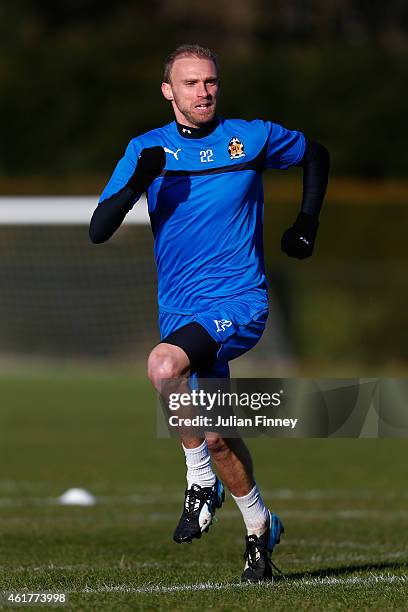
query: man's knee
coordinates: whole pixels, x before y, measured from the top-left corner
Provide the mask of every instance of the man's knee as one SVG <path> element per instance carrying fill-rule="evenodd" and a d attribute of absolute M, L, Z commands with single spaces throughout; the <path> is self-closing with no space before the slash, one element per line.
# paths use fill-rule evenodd
<path fill-rule="evenodd" d="M 229 449 L 228 445 L 225 439 L 220 436 L 216 434 L 211 435 L 207 436 L 207 443 L 209 451 L 211 455 L 220 456 L 227 453 Z"/>
<path fill-rule="evenodd" d="M 148 377 L 156 389 L 160 390 L 162 380 L 176 379 L 186 374 L 188 367 L 188 359 L 180 347 L 162 344 L 158 344 L 152 351 L 149 356 L 147 365 Z"/>

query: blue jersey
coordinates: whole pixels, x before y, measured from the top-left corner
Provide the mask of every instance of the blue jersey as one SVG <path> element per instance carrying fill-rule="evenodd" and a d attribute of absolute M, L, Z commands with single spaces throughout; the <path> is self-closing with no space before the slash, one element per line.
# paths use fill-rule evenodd
<path fill-rule="evenodd" d="M 101 196 L 100 202 L 116 193 L 125 186 L 135 169 L 141 149 L 162 145 L 166 153 L 166 165 L 161 175 L 154 180 L 147 192 L 148 206 L 154 238 L 154 250 L 158 273 L 158 298 L 160 309 L 171 313 L 190 314 L 204 311 L 217 302 L 237 296 L 249 290 L 266 291 L 263 249 L 263 196 L 262 173 L 265 168 L 285 169 L 298 163 L 304 155 L 305 139 L 301 132 L 288 130 L 277 124 L 260 120 L 249 121 L 233 119 L 227 120 L 221 119 L 213 132 L 201 138 L 186 138 L 179 133 L 176 121 L 132 139 Z M 135 195 L 136 202 L 140 194 Z"/>

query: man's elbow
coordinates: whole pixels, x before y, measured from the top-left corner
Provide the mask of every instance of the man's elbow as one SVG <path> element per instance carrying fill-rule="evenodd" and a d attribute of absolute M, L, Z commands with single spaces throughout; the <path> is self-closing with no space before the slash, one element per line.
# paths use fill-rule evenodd
<path fill-rule="evenodd" d="M 108 237 L 104 236 L 99 233 L 91 226 L 89 228 L 89 235 L 90 239 L 93 244 L 100 244 L 108 240 Z"/>
<path fill-rule="evenodd" d="M 133 192 L 127 188 L 123 188 L 122 190 L 99 203 L 93 213 L 90 224 L 89 231 L 90 240 L 95 244 L 99 244 L 105 242 L 113 235 L 123 222 L 126 215 L 129 211 L 132 205 Z"/>
<path fill-rule="evenodd" d="M 319 154 L 324 161 L 327 165 L 329 168 L 330 164 L 330 155 L 329 151 L 325 146 L 320 143 L 318 143 L 319 147 Z"/>
<path fill-rule="evenodd" d="M 314 164 L 318 163 L 322 169 L 324 168 L 328 171 L 330 164 L 330 154 L 328 150 L 324 145 L 319 142 L 315 141 L 308 141 L 308 148 L 307 153 L 309 154 L 305 156 L 305 162 Z"/>
<path fill-rule="evenodd" d="M 104 226 L 103 220 L 101 217 L 101 210 L 98 204 L 98 206 L 93 213 L 90 223 L 89 230 L 89 238 L 93 244 L 100 244 L 107 241 L 110 238 L 111 234 L 107 233 L 106 229 Z"/>

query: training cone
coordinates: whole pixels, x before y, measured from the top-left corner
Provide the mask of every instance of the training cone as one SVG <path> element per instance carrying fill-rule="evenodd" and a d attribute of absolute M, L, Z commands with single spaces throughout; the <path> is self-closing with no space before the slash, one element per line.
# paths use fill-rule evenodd
<path fill-rule="evenodd" d="M 62 505 L 92 506 L 96 503 L 96 499 L 90 492 L 85 489 L 79 488 L 70 488 L 61 495 L 58 499 L 58 503 Z"/>

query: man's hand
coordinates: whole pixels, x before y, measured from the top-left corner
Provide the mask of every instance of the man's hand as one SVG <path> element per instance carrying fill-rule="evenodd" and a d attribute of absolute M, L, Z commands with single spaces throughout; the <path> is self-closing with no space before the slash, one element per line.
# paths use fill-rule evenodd
<path fill-rule="evenodd" d="M 165 166 L 166 160 L 166 155 L 162 146 L 156 146 L 154 147 L 146 148 L 141 151 L 136 168 L 134 173 L 127 183 L 128 187 L 137 193 L 144 193 L 156 177 L 160 175 Z"/>
<path fill-rule="evenodd" d="M 281 240 L 281 248 L 288 256 L 303 259 L 310 257 L 313 252 L 315 240 L 319 223 L 316 216 L 300 212 L 294 224 L 287 230 L 284 233 Z"/>

